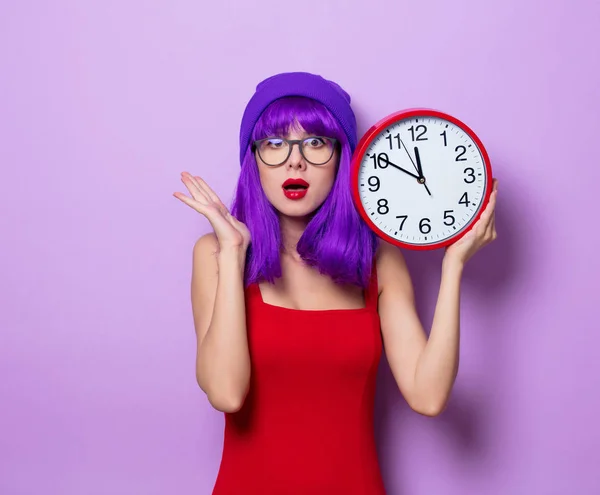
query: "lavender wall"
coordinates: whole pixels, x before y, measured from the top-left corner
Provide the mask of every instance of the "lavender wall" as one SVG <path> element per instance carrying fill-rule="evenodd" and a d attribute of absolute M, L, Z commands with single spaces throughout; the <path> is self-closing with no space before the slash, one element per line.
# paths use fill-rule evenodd
<path fill-rule="evenodd" d="M 309 70 L 339 81 L 352 95 L 361 133 L 382 116 L 405 107 L 430 106 L 457 115 L 480 133 L 501 183 L 497 217 L 498 241 L 473 258 L 465 273 L 462 304 L 462 361 L 456 389 L 447 412 L 435 419 L 421 417 L 407 409 L 383 364 L 377 401 L 377 439 L 389 494 L 599 494 L 600 384 L 598 305 L 598 182 L 600 3 L 560 0 L 374 2 L 309 0 L 295 5 L 265 0 L 228 2 L 156 1 L 18 1 L 0 4 L 0 231 L 2 236 L 0 266 L 0 492 L 4 495 L 159 495 L 210 494 L 220 459 L 223 419 L 207 402 L 194 379 L 195 340 L 189 302 L 191 246 L 209 227 L 205 220 L 170 195 L 181 188 L 179 172 L 186 169 L 203 176 L 225 200 L 230 200 L 237 173 L 237 131 L 244 106 L 258 80 L 281 70 Z M 439 281 L 441 253 L 407 253 L 424 323 L 430 324 Z"/>

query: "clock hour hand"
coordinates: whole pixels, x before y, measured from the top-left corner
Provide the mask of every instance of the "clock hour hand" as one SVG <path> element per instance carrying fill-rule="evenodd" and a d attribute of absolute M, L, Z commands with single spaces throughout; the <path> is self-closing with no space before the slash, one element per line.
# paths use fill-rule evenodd
<path fill-rule="evenodd" d="M 379 165 L 382 161 L 383 162 L 387 165 L 389 165 L 400 170 L 405 173 L 418 180 L 420 179 L 420 177 L 409 171 L 397 165 L 390 161 L 386 154 L 381 153 L 377 157 L 377 162 Z"/>
<path fill-rule="evenodd" d="M 414 149 L 415 156 L 416 162 L 417 170 L 420 176 L 420 177 L 424 177 L 423 174 L 421 162 L 418 147 L 415 146 Z"/>
<path fill-rule="evenodd" d="M 423 174 L 421 161 L 419 152 L 418 147 L 415 146 L 414 149 L 415 156 L 417 169 L 420 176 L 420 178 L 419 182 L 422 182 L 429 195 L 431 196 L 431 193 L 425 181 L 425 178 Z"/>

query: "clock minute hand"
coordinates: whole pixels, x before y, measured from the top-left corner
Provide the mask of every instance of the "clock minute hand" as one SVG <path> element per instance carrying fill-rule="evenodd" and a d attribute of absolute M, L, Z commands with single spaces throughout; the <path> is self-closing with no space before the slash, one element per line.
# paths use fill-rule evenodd
<path fill-rule="evenodd" d="M 425 182 L 425 178 L 420 170 L 420 165 L 418 168 L 411 156 L 403 142 L 400 138 L 401 146 L 402 146 L 409 157 L 413 165 L 419 174 L 419 177 L 417 177 L 419 183 L 423 184 L 427 192 L 431 197 L 432 195 L 428 187 Z M 418 151 L 416 147 L 415 148 L 415 149 L 418 154 Z M 419 166 L 420 164 L 420 159 L 419 161 Z"/>
<path fill-rule="evenodd" d="M 409 171 L 397 165 L 390 161 L 388 157 L 384 155 L 382 157 L 381 153 L 377 158 L 378 163 L 381 161 L 385 162 L 386 164 L 398 169 L 416 179 L 420 179 L 420 177 Z"/>
<path fill-rule="evenodd" d="M 409 157 L 410 160 L 413 165 L 413 166 L 417 172 L 418 173 L 420 174 L 418 178 L 422 178 L 422 173 L 420 172 L 418 167 L 416 166 L 414 161 L 403 141 L 400 137 L 401 148 L 402 147 L 403 148 Z"/>

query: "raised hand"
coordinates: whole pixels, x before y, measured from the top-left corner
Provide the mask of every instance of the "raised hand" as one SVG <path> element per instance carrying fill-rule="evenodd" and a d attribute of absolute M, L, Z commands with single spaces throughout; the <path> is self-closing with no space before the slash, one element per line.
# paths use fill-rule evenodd
<path fill-rule="evenodd" d="M 466 263 L 478 250 L 495 240 L 497 235 L 495 227 L 495 209 L 497 200 L 498 180 L 493 178 L 493 189 L 488 204 L 478 220 L 470 231 L 455 243 L 448 246 L 445 252 L 444 260 L 456 261 L 462 264 Z"/>
<path fill-rule="evenodd" d="M 181 173 L 181 179 L 191 195 L 191 198 L 180 192 L 173 193 L 173 196 L 180 200 L 201 214 L 205 216 L 211 225 L 218 239 L 220 250 L 232 249 L 247 248 L 250 242 L 250 233 L 245 224 L 239 221 L 231 215 L 227 208 L 204 180 L 197 176 L 193 176 L 187 172 Z"/>

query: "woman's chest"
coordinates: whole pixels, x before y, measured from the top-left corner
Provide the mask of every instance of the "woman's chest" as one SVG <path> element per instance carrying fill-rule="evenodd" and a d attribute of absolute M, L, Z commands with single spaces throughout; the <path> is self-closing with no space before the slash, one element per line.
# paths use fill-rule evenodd
<path fill-rule="evenodd" d="M 379 362 L 382 346 L 378 313 L 365 309 L 343 310 L 302 311 L 265 305 L 261 300 L 253 299 L 247 312 L 247 327 L 249 348 L 254 368 L 271 373 L 287 373 L 291 370 L 307 373 L 328 374 L 351 374 L 362 375 L 370 370 L 375 363 Z"/>

